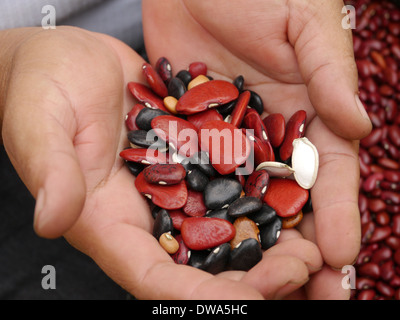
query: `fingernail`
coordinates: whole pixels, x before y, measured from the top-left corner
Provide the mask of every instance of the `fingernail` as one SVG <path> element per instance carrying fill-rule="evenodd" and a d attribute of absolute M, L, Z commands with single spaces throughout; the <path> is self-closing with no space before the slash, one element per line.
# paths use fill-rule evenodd
<path fill-rule="evenodd" d="M 355 95 L 355 100 L 358 108 L 363 118 L 365 118 L 369 120 L 369 117 L 365 108 L 363 104 L 360 99 L 358 94 Z"/>
<path fill-rule="evenodd" d="M 36 230 L 40 230 L 41 225 L 43 225 L 42 220 L 46 219 L 44 218 L 46 217 L 42 217 L 42 214 L 45 203 L 45 191 L 42 187 L 38 192 L 36 199 L 35 209 L 34 216 L 34 226 Z"/>

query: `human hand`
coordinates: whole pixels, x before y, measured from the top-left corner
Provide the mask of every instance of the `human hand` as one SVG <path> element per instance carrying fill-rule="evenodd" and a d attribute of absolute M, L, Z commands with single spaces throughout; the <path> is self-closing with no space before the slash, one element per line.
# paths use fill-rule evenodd
<path fill-rule="evenodd" d="M 6 99 L 0 109 L 3 122 L 2 134 L 4 145 L 11 160 L 20 177 L 37 200 L 35 212 L 35 230 L 41 237 L 54 238 L 63 235 L 75 247 L 89 256 L 115 281 L 139 299 L 244 299 L 279 298 L 303 285 L 308 279 L 310 273 L 320 269 L 322 262 L 317 246 L 306 240 L 300 238 L 297 244 L 292 242 L 299 234 L 281 239 L 275 250 L 265 254 L 265 258 L 251 273 L 239 272 L 228 272 L 215 276 L 191 267 L 176 265 L 151 234 L 153 221 L 146 202 L 134 187 L 134 180 L 118 153 L 127 145 L 126 132 L 123 119 L 135 102 L 125 86 L 130 81 L 144 81 L 141 68 L 144 61 L 127 46 L 110 37 L 74 28 L 58 27 L 56 30 L 29 29 L 25 40 L 21 42 L 13 55 L 13 63 L 9 71 L 9 80 L 5 89 Z M 260 277 L 268 280 L 254 288 Z M 281 269 L 286 272 L 274 274 L 275 269 Z"/>
<path fill-rule="evenodd" d="M 263 99 L 266 113 L 282 113 L 287 120 L 299 108 L 307 111 L 307 136 L 316 146 L 320 155 L 319 176 L 311 192 L 314 212 L 307 217 L 299 227 L 304 237 L 317 244 L 326 264 L 337 269 L 354 262 L 360 247 L 360 226 L 358 206 L 358 187 L 359 179 L 358 156 L 358 140 L 368 134 L 371 129 L 371 124 L 357 95 L 358 89 L 357 72 L 354 58 L 350 31 L 341 27 L 343 1 L 252 1 L 250 5 L 249 1 L 170 1 L 161 3 L 156 0 L 147 0 L 143 2 L 144 29 L 147 52 L 152 63 L 160 56 L 168 57 L 176 72 L 195 61 L 206 61 L 210 75 L 231 80 L 240 75 L 244 76 L 246 88 L 256 91 Z M 323 289 L 326 283 L 339 280 L 344 276 L 324 267 L 323 276 L 313 277 L 310 282 L 309 297 L 347 298 L 350 294 L 339 288 L 332 288 L 331 292 Z"/>

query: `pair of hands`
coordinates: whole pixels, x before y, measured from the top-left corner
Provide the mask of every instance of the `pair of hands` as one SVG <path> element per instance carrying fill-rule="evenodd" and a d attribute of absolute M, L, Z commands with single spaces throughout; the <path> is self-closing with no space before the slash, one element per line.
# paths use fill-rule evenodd
<path fill-rule="evenodd" d="M 134 188 L 133 178 L 118 155 L 126 145 L 126 132 L 123 119 L 135 102 L 125 86 L 130 81 L 144 82 L 141 69 L 143 60 L 126 45 L 108 36 L 70 27 L 59 27 L 55 30 L 29 29 L 10 30 L 0 33 L 1 43 L 15 43 L 2 49 L 3 65 L 9 76 L 2 79 L 2 133 L 4 145 L 13 164 L 21 178 L 37 200 L 34 227 L 39 236 L 54 238 L 62 235 L 75 247 L 91 257 L 115 281 L 139 299 L 272 299 L 276 298 L 347 299 L 350 293 L 341 287 L 342 273 L 332 270 L 354 262 L 360 246 L 360 227 L 358 207 L 358 140 L 369 133 L 371 125 L 357 98 L 357 72 L 353 57 L 351 33 L 341 28 L 341 1 L 251 1 L 172 1 L 144 0 L 143 17 L 147 52 L 153 64 L 159 56 L 167 56 L 176 72 L 187 67 L 193 61 L 207 62 L 210 74 L 218 78 L 232 79 L 240 74 L 244 76 L 247 86 L 262 96 L 267 113 L 280 112 L 287 118 L 300 108 L 307 110 L 308 122 L 306 134 L 317 147 L 320 154 L 320 174 L 312 191 L 314 212 L 306 215 L 298 230 L 283 230 L 277 244 L 264 253 L 262 261 L 249 272 L 230 271 L 214 276 L 190 267 L 174 264 L 151 234 L 153 220 L 145 201 Z"/>

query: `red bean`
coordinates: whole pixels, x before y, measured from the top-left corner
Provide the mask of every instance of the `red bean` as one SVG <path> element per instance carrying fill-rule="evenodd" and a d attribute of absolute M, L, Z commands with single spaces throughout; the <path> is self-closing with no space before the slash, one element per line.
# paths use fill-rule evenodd
<path fill-rule="evenodd" d="M 380 269 L 378 263 L 368 262 L 358 267 L 358 273 L 362 276 L 366 276 L 370 277 L 374 279 L 379 279 L 380 275 Z"/>
<path fill-rule="evenodd" d="M 366 289 L 368 290 L 361 290 L 358 295 L 357 299 L 360 300 L 374 300 L 376 294 L 375 290 L 371 289 Z"/>
<path fill-rule="evenodd" d="M 397 236 L 400 236 L 400 214 L 399 214 L 392 216 L 392 233 Z"/>
<path fill-rule="evenodd" d="M 389 236 L 390 236 L 391 232 L 391 227 L 389 226 L 383 226 L 381 227 L 376 227 L 369 240 L 369 242 L 378 242 L 383 240 Z"/>
<path fill-rule="evenodd" d="M 380 269 L 381 277 L 383 280 L 387 282 L 391 280 L 395 274 L 394 265 L 394 264 L 393 260 L 389 260 L 380 265 Z"/>
<path fill-rule="evenodd" d="M 372 256 L 371 261 L 379 264 L 380 263 L 385 260 L 387 260 L 391 258 L 392 256 L 392 251 L 389 247 L 385 246 L 373 252 Z"/>
<path fill-rule="evenodd" d="M 376 284 L 376 287 L 377 291 L 386 297 L 390 298 L 394 296 L 395 290 L 387 284 L 386 283 L 382 281 L 378 281 Z"/>

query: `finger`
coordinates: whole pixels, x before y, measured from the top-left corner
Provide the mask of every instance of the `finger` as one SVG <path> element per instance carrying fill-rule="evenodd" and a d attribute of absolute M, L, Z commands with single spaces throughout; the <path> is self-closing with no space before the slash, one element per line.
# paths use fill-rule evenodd
<path fill-rule="evenodd" d="M 313 243 L 305 239 L 300 238 L 296 239 L 292 238 L 292 239 L 280 242 L 276 244 L 272 247 L 265 251 L 264 256 L 286 255 L 295 257 L 301 260 L 307 267 L 310 273 L 314 273 L 322 268 L 323 262 L 320 252 L 317 246 Z"/>
<path fill-rule="evenodd" d="M 290 1 L 290 14 L 288 18 L 288 37 L 294 48 L 298 59 L 300 71 L 308 88 L 309 97 L 319 116 L 330 129 L 342 137 L 355 140 L 360 139 L 368 134 L 372 128 L 371 123 L 363 106 L 358 97 L 358 81 L 357 70 L 354 58 L 351 30 L 345 30 L 342 26 L 342 19 L 346 16 L 341 13 L 344 5 L 342 1 L 320 0 L 313 1 Z"/>
<path fill-rule="evenodd" d="M 342 284 L 345 274 L 343 274 L 339 271 L 332 270 L 330 267 L 325 265 L 322 270 L 312 276 L 308 283 L 307 283 L 305 287 L 308 300 L 348 300 L 350 297 L 350 290 L 344 287 Z"/>
<path fill-rule="evenodd" d="M 320 164 L 317 180 L 311 191 L 311 195 L 313 204 L 316 241 L 327 264 L 340 269 L 345 264 L 352 264 L 360 249 L 360 217 L 358 205 L 359 166 L 357 149 L 352 143 L 333 134 L 317 117 L 309 126 L 307 135 L 316 146 L 319 152 Z"/>
<path fill-rule="evenodd" d="M 303 286 L 308 280 L 309 273 L 306 264 L 296 257 L 288 255 L 268 255 L 264 254 L 262 261 L 255 266 L 243 276 L 242 281 L 247 284 L 253 287 L 263 295 L 265 299 L 281 299 Z"/>
<path fill-rule="evenodd" d="M 10 158 L 17 172 L 36 200 L 34 228 L 39 235 L 48 238 L 54 238 L 60 236 L 73 225 L 82 209 L 85 197 L 85 183 L 74 148 L 70 134 L 74 129 L 73 113 L 69 111 L 68 102 L 51 80 L 27 74 L 17 75 L 13 80 L 8 93 L 6 111 L 4 117 L 3 134 L 4 144 Z"/>

